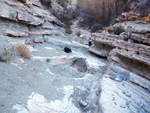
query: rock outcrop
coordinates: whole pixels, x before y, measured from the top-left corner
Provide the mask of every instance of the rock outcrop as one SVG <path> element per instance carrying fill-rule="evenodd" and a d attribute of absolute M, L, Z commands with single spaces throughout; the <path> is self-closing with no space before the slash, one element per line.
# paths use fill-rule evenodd
<path fill-rule="evenodd" d="M 94 46 L 90 48 L 90 51 L 102 57 L 104 57 L 108 58 L 111 62 L 115 62 L 115 64 L 119 65 L 124 68 L 136 74 L 141 76 L 141 77 L 145 78 L 149 81 L 150 81 L 150 36 L 149 38 L 150 30 L 150 25 L 149 20 L 142 20 L 138 18 L 140 18 L 137 13 L 136 16 L 127 16 L 127 19 L 128 21 L 123 20 L 126 18 L 126 17 L 123 16 L 119 19 L 122 21 L 118 22 L 112 26 L 108 28 L 105 29 L 108 30 L 103 33 L 96 33 L 92 35 L 91 39 L 93 40 Z M 116 27 L 120 27 L 118 26 L 122 26 L 124 30 L 124 32 L 119 35 L 115 35 L 113 34 L 115 26 Z M 130 17 L 135 17 L 136 19 L 136 21 L 132 21 L 128 18 Z M 140 80 L 135 84 L 140 84 L 141 81 Z M 145 84 L 148 83 L 148 82 L 145 82 Z M 131 14 L 127 14 L 125 15 L 129 15 Z M 138 21 L 140 20 L 141 22 Z"/>
<path fill-rule="evenodd" d="M 63 24 L 56 18 L 45 8 L 41 4 L 38 0 L 1 0 L 0 3 L 1 4 L 0 11 L 0 25 L 1 23 L 0 30 L 1 36 L 5 37 L 6 36 L 19 38 L 17 37 L 24 37 L 32 39 L 34 39 L 34 42 L 38 42 L 36 41 L 39 40 L 40 37 L 40 42 L 43 42 L 44 40 L 43 36 L 47 35 L 51 36 L 53 35 L 57 36 L 56 32 L 59 31 L 59 27 L 55 27 L 54 24 L 57 26 L 63 26 Z M 64 33 L 60 34 L 61 35 Z M 39 39 L 36 39 L 37 38 Z"/>

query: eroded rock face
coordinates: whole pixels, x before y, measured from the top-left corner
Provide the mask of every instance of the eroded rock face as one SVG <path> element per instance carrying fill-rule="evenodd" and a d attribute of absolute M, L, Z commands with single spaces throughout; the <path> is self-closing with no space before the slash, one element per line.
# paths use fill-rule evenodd
<path fill-rule="evenodd" d="M 0 3 L 0 24 L 1 22 L 0 33 L 2 30 L 2 35 L 6 36 L 15 37 L 26 37 L 31 38 L 38 37 L 43 38 L 44 35 L 51 35 L 58 27 L 56 28 L 53 24 L 59 25 L 57 24 L 59 23 L 61 24 L 55 17 L 51 15 L 51 13 L 42 6 L 39 0 L 18 0 L 14 1 L 10 0 L 4 1 L 6 0 L 1 0 Z"/>
<path fill-rule="evenodd" d="M 148 34 L 150 33 L 150 23 L 145 24 L 141 23 L 137 23 L 136 21 L 125 21 L 127 22 L 118 23 L 111 27 L 112 28 L 117 26 L 121 26 L 124 28 L 125 32 L 120 34 L 121 35 L 115 35 L 107 33 L 96 33 L 92 35 L 91 39 L 93 40 L 94 45 L 91 49 L 90 47 L 90 51 L 102 57 L 107 57 L 110 61 L 114 62 L 124 68 L 141 76 L 149 80 L 150 80 L 150 45 L 150 39 Z"/>

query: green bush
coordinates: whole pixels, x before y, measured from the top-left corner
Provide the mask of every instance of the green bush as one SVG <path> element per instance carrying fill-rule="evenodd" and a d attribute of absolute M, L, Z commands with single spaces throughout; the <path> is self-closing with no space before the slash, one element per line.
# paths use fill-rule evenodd
<path fill-rule="evenodd" d="M 97 32 L 103 29 L 103 25 L 99 24 L 94 24 L 91 29 L 91 32 Z"/>
<path fill-rule="evenodd" d="M 123 31 L 124 33 L 124 28 L 121 26 L 117 27 L 114 27 L 114 34 L 118 35 L 122 33 Z"/>

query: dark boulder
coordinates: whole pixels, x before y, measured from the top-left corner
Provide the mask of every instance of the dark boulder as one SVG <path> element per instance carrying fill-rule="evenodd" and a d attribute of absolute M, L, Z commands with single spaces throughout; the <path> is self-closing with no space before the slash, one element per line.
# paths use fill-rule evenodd
<path fill-rule="evenodd" d="M 67 53 L 71 53 L 72 52 L 70 48 L 66 47 L 65 46 L 64 51 Z"/>

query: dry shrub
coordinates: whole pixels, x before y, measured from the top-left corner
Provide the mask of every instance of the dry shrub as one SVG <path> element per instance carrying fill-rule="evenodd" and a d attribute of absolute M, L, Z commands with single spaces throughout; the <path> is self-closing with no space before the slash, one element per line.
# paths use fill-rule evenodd
<path fill-rule="evenodd" d="M 80 7 L 83 12 L 93 17 L 94 17 L 95 21 L 103 25 L 108 25 L 111 20 L 113 17 L 114 16 L 118 15 L 125 11 L 128 11 L 129 10 L 127 2 L 127 0 L 78 0 L 79 7 Z"/>
<path fill-rule="evenodd" d="M 53 7 L 52 6 L 52 1 L 50 0 L 40 0 L 41 3 L 49 8 Z"/>
<path fill-rule="evenodd" d="M 9 46 L 11 47 L 6 47 L 0 48 L 0 62 L 7 62 L 11 60 L 12 60 L 13 57 L 17 55 L 16 50 L 15 52 L 15 47 L 13 46 Z"/>
<path fill-rule="evenodd" d="M 21 56 L 25 58 L 30 59 L 31 57 L 31 53 L 27 47 L 26 45 L 21 44 L 17 44 L 16 47 L 20 55 Z"/>

